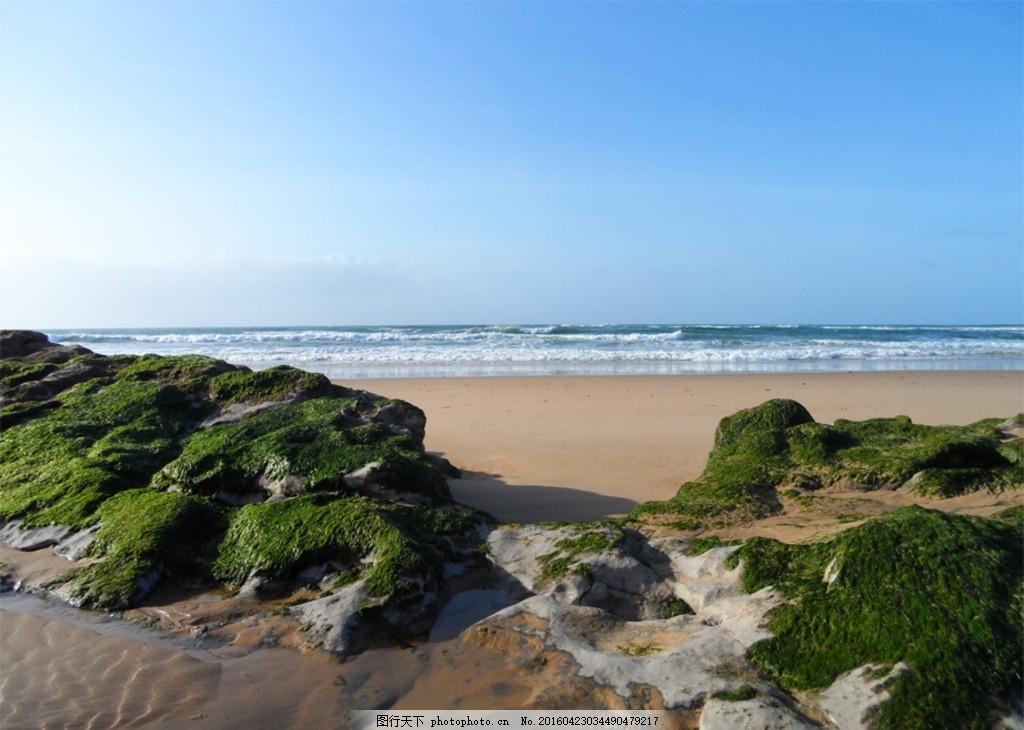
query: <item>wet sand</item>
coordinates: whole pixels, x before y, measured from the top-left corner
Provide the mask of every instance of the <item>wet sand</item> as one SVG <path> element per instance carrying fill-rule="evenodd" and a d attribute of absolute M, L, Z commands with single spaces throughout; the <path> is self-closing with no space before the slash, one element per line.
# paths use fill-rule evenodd
<path fill-rule="evenodd" d="M 414 402 L 428 414 L 426 446 L 464 470 L 464 479 L 451 481 L 455 497 L 505 519 L 521 521 L 589 519 L 628 512 L 636 502 L 670 497 L 682 482 L 699 475 L 712 444 L 715 426 L 722 417 L 775 397 L 796 398 L 821 422 L 905 414 L 921 424 L 968 423 L 989 416 L 1009 417 L 1024 410 L 1024 374 L 1017 372 L 925 373 L 741 376 L 506 378 L 355 381 L 346 384 Z M 164 728 L 346 728 L 348 710 L 396 707 L 487 709 L 522 707 L 540 684 L 558 679 L 514 670 L 499 655 L 463 650 L 456 664 L 453 639 L 412 648 L 371 651 L 348 662 L 240 641 L 214 649 L 189 648 L 166 638 L 125 630 L 123 622 L 86 618 L 68 608 L 46 609 L 17 595 L 0 596 L 0 727 L 6 730 L 25 728 L 159 727 Z M 837 527 L 826 515 L 818 525 L 793 513 L 761 526 L 775 538 L 801 539 Z M 862 499 L 859 509 L 866 515 L 894 508 L 907 497 L 888 492 L 882 495 L 832 495 L 837 499 Z M 993 500 L 968 496 L 943 508 L 982 514 L 993 511 Z M 53 560 L 37 553 L 20 575 L 39 579 L 53 569 Z M 170 605 L 156 609 L 170 615 L 184 608 Z"/>

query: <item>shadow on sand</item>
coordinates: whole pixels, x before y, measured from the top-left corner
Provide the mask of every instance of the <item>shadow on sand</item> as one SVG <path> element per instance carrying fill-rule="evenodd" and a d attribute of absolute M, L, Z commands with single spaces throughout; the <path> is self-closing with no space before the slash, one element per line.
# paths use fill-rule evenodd
<path fill-rule="evenodd" d="M 587 521 L 627 515 L 636 505 L 636 501 L 567 487 L 536 485 L 510 485 L 501 479 L 501 475 L 482 472 L 463 471 L 462 479 L 448 480 L 453 497 L 459 502 L 485 511 L 502 521 L 528 523 L 544 521 Z"/>

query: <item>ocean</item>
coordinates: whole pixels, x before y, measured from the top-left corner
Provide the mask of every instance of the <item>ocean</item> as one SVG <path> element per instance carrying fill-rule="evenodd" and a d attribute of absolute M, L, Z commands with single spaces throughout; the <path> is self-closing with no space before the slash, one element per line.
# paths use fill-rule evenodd
<path fill-rule="evenodd" d="M 320 372 L 337 379 L 410 377 L 542 375 L 633 375 L 918 370 L 1024 370 L 1024 326 L 680 325 L 601 325 L 484 325 L 74 329 L 46 331 L 54 341 L 81 344 L 101 354 L 203 354 L 259 369 L 284 364 Z"/>

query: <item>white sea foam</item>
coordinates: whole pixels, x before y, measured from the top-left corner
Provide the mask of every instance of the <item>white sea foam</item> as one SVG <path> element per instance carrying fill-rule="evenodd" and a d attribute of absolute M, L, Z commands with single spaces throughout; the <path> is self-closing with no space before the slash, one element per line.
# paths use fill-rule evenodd
<path fill-rule="evenodd" d="M 291 364 L 333 374 L 363 377 L 399 374 L 459 374 L 542 373 L 753 372 L 852 369 L 1024 369 L 1024 328 L 1019 326 L 923 327 L 901 326 L 711 325 L 502 325 L 385 327 L 224 328 L 64 331 L 50 333 L 57 341 L 82 344 L 106 354 L 135 353 L 179 354 L 193 352 L 258 367 Z"/>

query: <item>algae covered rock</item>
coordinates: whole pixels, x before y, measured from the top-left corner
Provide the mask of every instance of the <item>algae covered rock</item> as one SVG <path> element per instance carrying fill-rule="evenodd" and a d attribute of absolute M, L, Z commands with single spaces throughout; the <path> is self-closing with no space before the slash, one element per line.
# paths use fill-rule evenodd
<path fill-rule="evenodd" d="M 705 469 L 697 480 L 684 484 L 672 500 L 640 504 L 632 516 L 644 521 L 658 516 L 684 529 L 759 519 L 782 511 L 776 490 L 783 488 L 814 490 L 832 486 L 871 490 L 904 487 L 929 496 L 952 496 L 982 489 L 996 490 L 1024 485 L 1021 453 L 1024 439 L 1006 440 L 996 418 L 965 426 L 927 426 L 915 424 L 906 416 L 872 419 L 860 422 L 840 420 L 831 425 L 816 423 L 804 407 L 792 400 L 777 399 L 722 419 Z"/>
<path fill-rule="evenodd" d="M 1019 698 L 1022 676 L 1024 565 L 1021 561 L 1024 526 L 910 506 L 869 521 L 821 543 L 790 545 L 763 538 L 750 539 L 733 557 L 745 565 L 744 588 L 750 592 L 770 585 L 791 600 L 775 610 L 767 627 L 775 636 L 753 645 L 749 655 L 769 677 L 786 690 L 826 689 L 846 673 L 870 663 L 879 666 L 875 680 L 885 677 L 902 662 L 907 668 L 892 677 L 886 688 L 892 697 L 878 709 L 877 728 L 932 728 L 987 727 L 994 725 L 996 709 L 1005 714 Z"/>
<path fill-rule="evenodd" d="M 332 384 L 324 376 L 285 366 L 257 372 L 203 356 L 99 356 L 85 349 L 52 345 L 41 335 L 18 333 L 0 336 L 4 407 L 0 452 L 0 525 L 9 539 L 52 525 L 59 536 L 89 536 L 77 550 L 95 561 L 66 575 L 53 587 L 76 604 L 111 609 L 136 605 L 158 582 L 171 578 L 240 584 L 273 581 L 287 591 L 306 584 L 326 594 L 360 580 L 383 614 L 403 614 L 410 625 L 429 613 L 443 577 L 442 566 L 461 537 L 473 541 L 479 515 L 452 502 L 445 477 L 453 467 L 423 451 L 424 414 L 416 406 Z M 53 377 L 73 370 L 76 377 Z"/>

